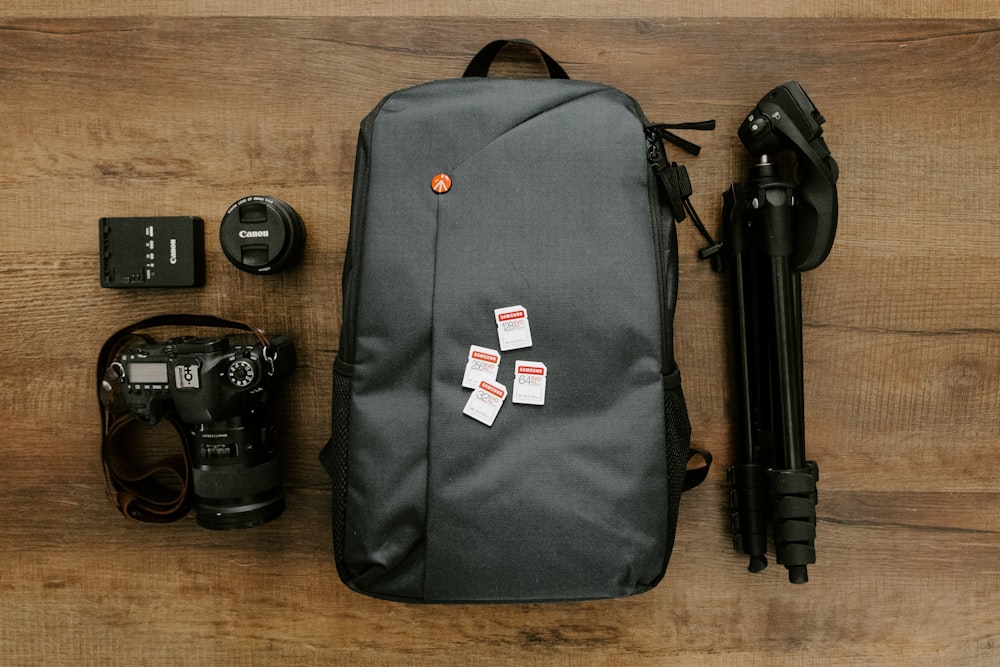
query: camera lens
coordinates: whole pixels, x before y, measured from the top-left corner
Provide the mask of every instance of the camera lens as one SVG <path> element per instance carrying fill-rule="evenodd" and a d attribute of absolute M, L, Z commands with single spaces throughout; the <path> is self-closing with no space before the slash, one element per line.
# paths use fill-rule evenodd
<path fill-rule="evenodd" d="M 209 529 L 224 530 L 257 526 L 280 516 L 285 509 L 284 492 L 280 483 L 280 466 L 276 447 L 270 443 L 271 427 L 262 423 L 247 423 L 247 418 L 237 417 L 226 422 L 196 425 L 191 434 L 194 504 L 198 524 Z"/>
<path fill-rule="evenodd" d="M 195 495 L 195 510 L 198 524 L 206 528 L 216 530 L 226 530 L 255 527 L 271 521 L 281 515 L 285 508 L 284 493 L 280 486 L 258 495 L 238 498 L 216 499 Z"/>
<path fill-rule="evenodd" d="M 242 198 L 230 206 L 222 220 L 220 227 L 220 244 L 225 255 L 236 267 L 246 272 L 260 275 L 280 272 L 298 261 L 304 247 L 306 232 L 300 216 L 290 205 L 275 197 L 254 195 Z"/>

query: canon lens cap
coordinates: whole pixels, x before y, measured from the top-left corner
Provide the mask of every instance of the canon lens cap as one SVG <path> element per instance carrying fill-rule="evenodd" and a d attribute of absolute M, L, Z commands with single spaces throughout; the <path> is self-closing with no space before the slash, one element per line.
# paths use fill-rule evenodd
<path fill-rule="evenodd" d="M 305 241 L 305 230 L 302 220 L 295 210 L 286 203 L 273 196 L 246 196 L 231 205 L 222 220 L 220 227 L 220 242 L 223 252 L 232 264 L 246 272 L 259 275 L 277 273 L 294 264 L 301 256 Z"/>

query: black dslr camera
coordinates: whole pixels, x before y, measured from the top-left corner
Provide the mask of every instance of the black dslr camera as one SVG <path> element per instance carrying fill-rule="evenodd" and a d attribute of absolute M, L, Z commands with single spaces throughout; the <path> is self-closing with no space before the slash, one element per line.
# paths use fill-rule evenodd
<path fill-rule="evenodd" d="M 199 525 L 218 530 L 258 526 L 281 515 L 285 507 L 274 429 L 265 409 L 274 380 L 290 375 L 296 366 L 295 348 L 290 337 L 278 335 L 265 342 L 253 336 L 233 335 L 214 338 L 178 337 L 161 343 L 150 342 L 127 349 L 119 358 L 124 384 L 124 397 L 129 411 L 140 421 L 152 425 L 166 417 L 182 423 L 192 472 L 194 504 Z"/>

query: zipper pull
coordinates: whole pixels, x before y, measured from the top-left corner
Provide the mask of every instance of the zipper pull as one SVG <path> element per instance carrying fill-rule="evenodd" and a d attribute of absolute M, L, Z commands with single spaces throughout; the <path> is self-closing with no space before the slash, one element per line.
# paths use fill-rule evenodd
<path fill-rule="evenodd" d="M 675 215 L 677 222 L 683 221 L 685 217 L 684 212 L 691 216 L 692 223 L 706 241 L 707 245 L 698 251 L 699 259 L 708 260 L 714 272 L 719 273 L 725 271 L 724 256 L 720 253 L 724 245 L 714 239 L 702 221 L 690 200 L 693 191 L 686 167 L 671 162 L 667 167 L 658 172 L 661 181 L 664 185 L 673 206 L 676 199 L 680 207 L 681 213 L 679 217 Z"/>
<path fill-rule="evenodd" d="M 690 200 L 693 190 L 686 167 L 675 162 L 668 162 L 661 141 L 666 140 L 695 155 L 700 152 L 700 147 L 673 134 L 669 129 L 710 130 L 715 129 L 715 120 L 690 123 L 648 125 L 645 129 L 648 145 L 648 161 L 662 187 L 674 216 L 675 222 L 682 222 L 689 214 L 695 227 L 708 243 L 698 254 L 702 260 L 709 260 L 714 272 L 724 271 L 724 257 L 721 252 L 723 243 L 715 241 L 701 220 Z"/>
<path fill-rule="evenodd" d="M 665 123 L 654 124 L 647 126 L 647 132 L 651 132 L 657 139 L 668 141 L 689 153 L 696 156 L 700 153 L 701 147 L 673 133 L 669 130 L 682 130 L 711 131 L 715 129 L 716 123 L 714 119 L 712 120 L 671 124 Z"/>
<path fill-rule="evenodd" d="M 658 178 L 663 187 L 673 211 L 676 222 L 684 221 L 686 208 L 685 203 L 693 193 L 693 191 L 688 173 L 685 166 L 675 163 L 669 163 L 658 168 L 654 167 Z"/>
<path fill-rule="evenodd" d="M 683 197 L 690 196 L 691 192 L 690 180 L 687 176 L 686 170 L 675 163 L 669 163 L 662 146 L 660 133 L 656 125 L 651 125 L 644 128 L 647 144 L 647 159 L 667 197 L 676 222 L 682 221 L 685 217 L 683 202 Z"/>

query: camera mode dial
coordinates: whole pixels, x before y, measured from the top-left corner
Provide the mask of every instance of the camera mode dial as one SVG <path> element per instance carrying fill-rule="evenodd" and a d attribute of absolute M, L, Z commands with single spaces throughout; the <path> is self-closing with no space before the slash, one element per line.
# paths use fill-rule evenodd
<path fill-rule="evenodd" d="M 240 359 L 232 362 L 229 367 L 227 372 L 227 376 L 231 384 L 237 387 L 246 387 L 253 383 L 256 376 L 256 371 L 254 365 L 249 361 L 245 359 Z"/>

